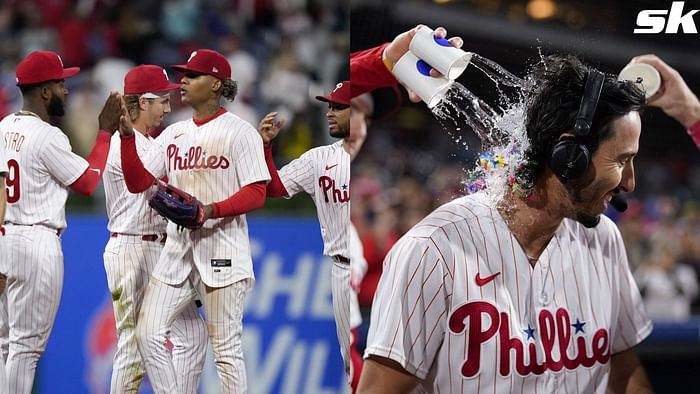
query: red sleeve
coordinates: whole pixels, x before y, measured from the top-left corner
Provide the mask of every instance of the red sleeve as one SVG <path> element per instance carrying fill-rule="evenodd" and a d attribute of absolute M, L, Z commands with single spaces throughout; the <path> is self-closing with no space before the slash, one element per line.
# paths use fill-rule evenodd
<path fill-rule="evenodd" d="M 246 185 L 230 197 L 224 200 L 212 204 L 212 218 L 228 217 L 240 215 L 260 208 L 264 205 L 265 197 L 265 182 L 262 181 Z"/>
<path fill-rule="evenodd" d="M 352 53 L 350 58 L 351 92 L 351 98 L 379 88 L 393 86 L 399 83 L 383 63 L 382 58 L 382 54 L 388 43 L 376 47 Z"/>
<path fill-rule="evenodd" d="M 267 184 L 266 193 L 268 197 L 287 197 L 288 193 L 281 180 L 279 176 L 278 171 L 273 160 L 272 155 L 271 145 L 265 145 L 264 147 L 265 159 L 269 173 L 270 173 L 271 179 Z"/>
<path fill-rule="evenodd" d="M 699 150 L 700 148 L 700 121 L 699 121 L 694 124 L 688 129 L 688 133 L 691 137 L 698 148 Z"/>
<path fill-rule="evenodd" d="M 127 189 L 132 193 L 139 193 L 146 190 L 156 182 L 154 176 L 147 171 L 138 155 L 136 147 L 136 139 L 135 134 L 125 138 L 121 138 L 121 158 L 122 168 Z"/>
<path fill-rule="evenodd" d="M 87 159 L 89 166 L 79 178 L 69 186 L 73 190 L 81 194 L 88 196 L 92 194 L 95 190 L 106 165 L 112 133 L 100 129 L 97 135 L 95 144 Z"/>

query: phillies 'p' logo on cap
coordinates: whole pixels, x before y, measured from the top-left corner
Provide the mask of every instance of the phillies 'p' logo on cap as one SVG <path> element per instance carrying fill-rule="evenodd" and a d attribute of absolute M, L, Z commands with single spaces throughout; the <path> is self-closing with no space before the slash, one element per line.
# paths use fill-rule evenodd
<path fill-rule="evenodd" d="M 199 49 L 192 52 L 186 64 L 182 65 L 172 65 L 171 67 L 176 70 L 182 72 L 190 71 L 195 73 L 211 75 L 221 80 L 231 79 L 231 69 L 230 65 L 224 56 L 218 52 L 210 49 Z"/>
<path fill-rule="evenodd" d="M 350 81 L 346 80 L 337 84 L 333 90 L 327 95 L 323 96 L 316 96 L 316 100 L 327 102 L 344 105 L 350 105 L 351 87 Z"/>
<path fill-rule="evenodd" d="M 80 71 L 79 67 L 64 68 L 61 57 L 55 52 L 51 51 L 33 51 L 19 63 L 16 70 L 16 82 L 17 86 L 34 84 L 49 81 L 66 79 L 75 75 Z"/>
<path fill-rule="evenodd" d="M 124 95 L 166 92 L 170 90 L 179 89 L 181 85 L 177 83 L 171 83 L 166 72 L 162 67 L 155 65 L 140 65 L 131 69 L 126 75 L 124 79 Z"/>

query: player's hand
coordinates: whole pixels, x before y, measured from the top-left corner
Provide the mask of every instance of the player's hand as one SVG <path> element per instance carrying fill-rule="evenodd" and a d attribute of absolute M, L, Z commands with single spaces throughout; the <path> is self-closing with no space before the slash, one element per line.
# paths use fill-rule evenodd
<path fill-rule="evenodd" d="M 260 122 L 258 128 L 259 133 L 265 145 L 269 145 L 274 138 L 278 135 L 280 130 L 284 125 L 286 121 L 284 118 L 278 121 L 275 120 L 275 116 L 279 113 L 275 112 L 269 112 Z"/>
<path fill-rule="evenodd" d="M 118 118 L 119 122 L 119 132 L 121 137 L 128 137 L 134 135 L 133 125 L 129 115 L 128 110 L 122 96 L 120 98 L 120 110 L 121 116 Z"/>
<path fill-rule="evenodd" d="M 357 270 L 351 268 L 353 267 L 351 265 L 350 276 L 350 282 L 349 284 L 351 289 L 357 294 L 360 292 L 362 281 L 364 276 L 361 272 L 357 272 Z"/>
<path fill-rule="evenodd" d="M 418 28 L 423 26 L 419 24 L 414 28 L 395 37 L 394 39 L 385 49 L 384 55 L 391 64 L 395 64 L 405 53 L 409 51 L 409 46 L 411 41 L 415 35 Z M 457 36 L 447 40 L 455 47 L 460 49 L 463 45 L 463 41 L 462 38 Z M 420 97 L 402 83 L 403 86 L 405 87 L 409 94 L 409 99 L 413 102 L 417 102 L 422 101 Z M 447 35 L 447 30 L 443 27 L 439 27 L 435 29 L 435 35 L 444 39 Z M 434 69 L 430 69 L 430 75 L 434 77 L 442 77 L 441 73 Z"/>
<path fill-rule="evenodd" d="M 198 218 L 198 224 L 203 225 L 204 222 L 212 217 L 213 212 L 213 208 L 211 204 L 207 205 L 204 205 L 202 210 L 202 214 L 201 218 Z"/>
<path fill-rule="evenodd" d="M 98 117 L 99 129 L 113 133 L 119 128 L 119 119 L 122 114 L 120 100 L 121 102 L 121 95 L 117 92 L 111 92 L 104 105 Z"/>
<path fill-rule="evenodd" d="M 659 91 L 653 96 L 648 99 L 648 105 L 655 106 L 661 108 L 665 113 L 678 121 L 688 128 L 700 120 L 700 101 L 696 95 L 692 92 L 682 77 L 677 71 L 655 55 L 650 54 L 634 57 L 629 63 L 645 63 L 651 65 L 659 72 L 662 82 Z"/>

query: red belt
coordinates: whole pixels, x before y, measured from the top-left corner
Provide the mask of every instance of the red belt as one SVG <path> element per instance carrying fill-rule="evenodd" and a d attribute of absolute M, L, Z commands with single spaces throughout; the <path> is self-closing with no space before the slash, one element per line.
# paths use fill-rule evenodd
<path fill-rule="evenodd" d="M 159 236 L 158 234 L 148 234 L 140 236 L 142 237 L 140 238 L 145 241 L 149 241 L 154 242 L 159 240 Z M 111 236 L 112 238 L 116 238 L 119 236 L 137 236 L 139 235 L 135 235 L 116 233 L 112 233 Z M 160 238 L 160 243 L 165 243 L 165 242 L 167 238 L 167 234 L 162 234 L 161 236 L 160 234 L 161 240 Z"/>

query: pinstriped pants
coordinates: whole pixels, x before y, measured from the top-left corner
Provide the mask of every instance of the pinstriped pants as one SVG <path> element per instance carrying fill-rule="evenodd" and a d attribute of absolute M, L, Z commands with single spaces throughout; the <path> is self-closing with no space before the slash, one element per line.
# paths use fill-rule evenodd
<path fill-rule="evenodd" d="M 40 226 L 21 226 L 11 225 L 6 227 L 6 233 L 0 253 L 0 261 L 8 277 L 6 291 L 0 298 L 0 347 L 5 364 L 9 393 L 31 393 L 37 364 L 46 346 L 56 315 L 62 291 L 64 270 L 61 243 L 56 231 Z"/>
<path fill-rule="evenodd" d="M 216 366 L 224 393 L 245 393 L 247 389 L 247 380 L 242 349 L 242 317 L 246 297 L 253 284 L 252 279 L 245 279 L 221 288 L 213 288 L 205 285 L 201 280 L 197 270 L 193 269 L 188 279 L 178 285 L 165 284 L 152 276 L 147 288 L 137 326 L 137 342 L 150 380 L 155 393 L 170 394 L 181 393 L 182 389 L 176 386 L 176 372 L 162 339 L 169 334 L 175 317 L 186 307 L 197 299 L 201 300 L 204 310 Z"/>
<path fill-rule="evenodd" d="M 162 248 L 162 243 L 142 240 L 140 236 L 121 235 L 110 239 L 105 248 L 104 262 L 108 285 L 112 297 L 118 340 L 117 350 L 114 359 L 111 382 L 111 393 L 137 393 L 146 371 L 136 344 L 136 325 L 145 291 Z M 197 393 L 208 342 L 208 335 L 206 325 L 200 316 L 193 301 L 184 308 L 182 313 L 173 322 L 171 339 L 172 347 L 172 361 L 176 371 L 177 383 L 183 393 Z"/>
<path fill-rule="evenodd" d="M 350 357 L 350 348 L 351 344 L 350 313 L 351 292 L 350 285 L 350 264 L 333 261 L 332 266 L 332 300 L 335 319 L 337 336 L 340 343 L 340 348 L 344 363 L 346 377 L 349 384 L 352 380 L 352 365 Z"/>

